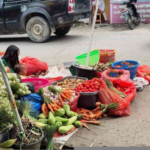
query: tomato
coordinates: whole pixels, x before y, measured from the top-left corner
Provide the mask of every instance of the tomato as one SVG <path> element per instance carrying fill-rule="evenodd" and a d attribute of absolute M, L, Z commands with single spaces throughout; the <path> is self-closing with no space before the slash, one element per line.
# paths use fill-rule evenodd
<path fill-rule="evenodd" d="M 88 83 L 86 86 L 88 89 L 90 87 Z"/>
<path fill-rule="evenodd" d="M 91 86 L 92 89 L 96 88 L 93 86 L 95 85 Z"/>

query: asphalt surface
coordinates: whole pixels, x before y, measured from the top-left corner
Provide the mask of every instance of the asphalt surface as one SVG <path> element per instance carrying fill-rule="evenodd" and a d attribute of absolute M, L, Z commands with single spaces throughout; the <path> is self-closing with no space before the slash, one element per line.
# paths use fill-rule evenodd
<path fill-rule="evenodd" d="M 150 96 L 149 92 L 150 86 L 147 86 L 142 92 L 138 92 L 136 97 L 131 104 L 131 114 L 129 117 L 115 118 L 110 118 L 102 119 L 101 121 L 105 126 L 97 126 L 89 125 L 90 131 L 83 128 L 70 138 L 66 145 L 72 147 L 88 147 L 92 144 L 93 147 L 121 147 L 136 146 L 134 147 L 150 146 L 150 117 L 149 113 L 150 109 L 150 101 L 149 103 Z M 51 39 L 47 43 L 39 44 L 33 43 L 25 36 L 0 36 L 0 50 L 5 50 L 9 45 L 14 44 L 20 48 L 22 57 L 27 56 L 32 56 L 47 62 L 49 66 L 56 65 L 60 65 L 64 62 L 74 61 L 76 56 L 85 52 L 87 52 L 89 46 L 90 34 L 91 29 L 88 27 L 80 27 L 76 28 L 73 28 L 70 33 L 66 36 L 61 38 L 54 35 L 52 35 Z M 141 64 L 146 64 L 150 66 L 150 24 L 142 24 L 133 31 L 129 30 L 126 25 L 120 25 L 104 27 L 99 27 L 95 31 L 93 39 L 92 49 L 116 49 L 116 60 L 125 60 L 130 59 L 140 61 Z"/>

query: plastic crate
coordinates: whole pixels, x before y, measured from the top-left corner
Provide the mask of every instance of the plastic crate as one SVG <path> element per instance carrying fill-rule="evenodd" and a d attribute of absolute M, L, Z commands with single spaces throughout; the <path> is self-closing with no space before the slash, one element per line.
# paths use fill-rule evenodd
<path fill-rule="evenodd" d="M 90 52 L 89 61 L 88 65 L 90 66 L 95 64 L 98 63 L 100 58 L 99 54 L 99 50 L 95 50 Z M 86 65 L 87 55 L 87 53 L 83 53 L 85 54 L 82 54 L 76 57 L 77 62 L 81 65 Z"/>

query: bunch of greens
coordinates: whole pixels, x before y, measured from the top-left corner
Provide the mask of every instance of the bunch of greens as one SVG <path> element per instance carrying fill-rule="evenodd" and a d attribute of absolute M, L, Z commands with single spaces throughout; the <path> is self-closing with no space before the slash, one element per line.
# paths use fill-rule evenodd
<path fill-rule="evenodd" d="M 53 125 L 50 126 L 50 125 L 45 126 L 44 131 L 45 135 L 47 139 L 48 144 L 46 150 L 54 150 L 53 143 L 53 138 L 55 133 L 57 129 L 57 127 L 55 124 Z"/>

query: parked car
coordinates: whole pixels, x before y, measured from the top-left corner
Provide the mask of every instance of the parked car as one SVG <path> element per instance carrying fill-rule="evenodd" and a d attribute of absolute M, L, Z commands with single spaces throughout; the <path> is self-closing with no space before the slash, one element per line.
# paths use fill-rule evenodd
<path fill-rule="evenodd" d="M 65 35 L 70 31 L 71 27 L 71 25 L 81 19 L 88 18 L 89 18 L 91 10 L 91 0 L 0 0 L 0 32 L 2 35 L 7 34 L 22 34 L 27 33 L 30 39 L 33 41 L 38 43 L 47 41 L 51 35 L 51 33 L 53 33 L 59 36 L 61 36 Z"/>

